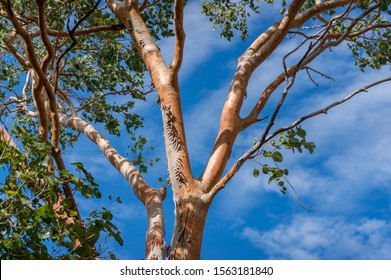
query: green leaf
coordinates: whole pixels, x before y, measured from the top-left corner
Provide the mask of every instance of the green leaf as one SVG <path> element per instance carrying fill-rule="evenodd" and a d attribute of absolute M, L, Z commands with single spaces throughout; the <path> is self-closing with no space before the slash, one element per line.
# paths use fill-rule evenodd
<path fill-rule="evenodd" d="M 47 239 L 51 237 L 52 233 L 50 229 L 44 229 L 46 230 L 41 230 L 38 235 L 39 238 L 42 239 Z"/>
<path fill-rule="evenodd" d="M 79 162 L 73 162 L 75 163 L 70 163 L 70 164 L 75 166 L 81 169 L 85 167 L 84 166 L 83 163 Z"/>
<path fill-rule="evenodd" d="M 279 151 L 275 151 L 274 153 L 273 151 L 272 158 L 275 162 L 281 162 L 283 161 L 283 157 L 281 153 Z"/>
<path fill-rule="evenodd" d="M 70 216 L 75 217 L 78 215 L 78 212 L 74 210 L 70 210 L 69 212 Z"/>
<path fill-rule="evenodd" d="M 315 143 L 313 142 L 306 142 L 304 145 L 305 148 L 311 153 L 313 153 L 315 151 L 316 147 Z"/>
<path fill-rule="evenodd" d="M 273 175 L 277 178 L 275 179 L 279 179 L 284 176 L 284 171 L 281 169 L 276 169 Z"/>
<path fill-rule="evenodd" d="M 306 131 L 303 129 L 299 127 L 297 129 L 297 135 L 302 138 L 305 138 L 306 134 Z"/>
<path fill-rule="evenodd" d="M 120 235 L 118 234 L 113 234 L 114 239 L 118 242 L 119 245 L 123 246 L 124 242 Z"/>
<path fill-rule="evenodd" d="M 112 220 L 113 216 L 111 212 L 107 211 L 106 211 L 102 213 L 102 219 L 107 220 Z"/>
<path fill-rule="evenodd" d="M 91 189 L 87 187 L 83 187 L 82 191 L 81 189 L 81 194 L 85 197 L 87 198 L 92 197 L 92 193 Z"/>
<path fill-rule="evenodd" d="M 258 177 L 260 174 L 259 170 L 256 168 L 253 170 L 253 175 L 254 177 Z"/>
<path fill-rule="evenodd" d="M 223 0 L 212 0 L 208 1 L 204 1 L 202 4 L 202 11 L 205 15 L 209 17 L 209 21 L 213 23 L 212 29 L 216 30 L 218 26 L 221 30 L 220 36 L 225 39 L 229 41 L 233 38 L 236 32 L 235 31 L 239 31 L 240 36 L 242 40 L 246 39 L 248 36 L 248 26 L 247 21 L 249 16 L 254 13 L 258 13 L 259 7 L 254 3 L 260 1 L 248 0 L 239 1 Z"/>

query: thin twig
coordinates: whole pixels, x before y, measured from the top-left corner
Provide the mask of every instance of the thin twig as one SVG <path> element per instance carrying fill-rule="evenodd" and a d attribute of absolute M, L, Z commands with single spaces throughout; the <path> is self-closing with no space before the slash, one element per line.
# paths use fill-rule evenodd
<path fill-rule="evenodd" d="M 370 84 L 363 87 L 353 92 L 347 96 L 321 109 L 313 112 L 301 117 L 291 124 L 287 126 L 278 129 L 269 135 L 265 138 L 265 143 L 269 141 L 277 135 L 282 132 L 292 129 L 296 127 L 304 121 L 310 118 L 312 118 L 318 115 L 323 114 L 327 114 L 329 110 L 347 101 L 356 95 L 362 92 L 366 92 L 371 88 L 380 84 L 391 81 L 391 77 L 388 77 Z"/>
<path fill-rule="evenodd" d="M 85 14 L 82 18 L 80 18 L 73 28 L 70 31 L 69 24 L 69 19 L 67 26 L 69 35 L 72 41 L 71 45 L 66 48 L 60 55 L 57 61 L 56 66 L 56 70 L 55 83 L 54 88 L 55 88 L 54 92 L 58 91 L 57 90 L 58 84 L 58 77 L 60 65 L 60 63 L 63 58 L 68 52 L 72 50 L 73 47 L 77 44 L 77 40 L 74 36 L 74 34 L 76 30 L 83 21 L 84 21 L 95 11 L 102 0 L 98 0 L 92 9 Z"/>
<path fill-rule="evenodd" d="M 323 73 L 312 68 L 308 66 L 307 66 L 302 69 L 305 69 L 307 74 L 310 79 L 315 85 L 316 86 L 318 87 L 318 85 L 312 77 L 310 73 L 310 71 L 312 71 L 320 75 L 324 78 L 334 81 L 335 81 L 335 79 Z"/>
<path fill-rule="evenodd" d="M 268 142 L 280 133 L 287 131 L 296 127 L 304 121 L 308 119 L 316 116 L 322 114 L 326 114 L 331 109 L 347 101 L 352 98 L 356 95 L 362 92 L 367 92 L 371 88 L 383 83 L 391 81 L 391 77 L 387 77 L 365 86 L 353 92 L 347 96 L 319 110 L 315 111 L 300 118 L 291 124 L 287 126 L 280 128 L 276 130 L 272 133 L 267 136 L 263 141 L 258 142 L 239 158 L 229 170 L 226 174 L 213 188 L 210 192 L 208 196 L 212 197 L 225 186 L 239 170 L 244 163 L 246 161 L 252 157 L 264 144 Z"/>

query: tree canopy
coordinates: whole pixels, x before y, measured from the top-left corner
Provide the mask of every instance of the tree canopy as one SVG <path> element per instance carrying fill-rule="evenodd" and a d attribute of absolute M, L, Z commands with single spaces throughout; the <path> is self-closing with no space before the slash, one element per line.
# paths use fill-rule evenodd
<path fill-rule="evenodd" d="M 219 129 L 209 156 L 199 178 L 194 174 L 187 145 L 181 98 L 180 73 L 186 47 L 185 23 L 187 0 L 136 1 L 96 0 L 0 0 L 0 164 L 4 169 L 0 192 L 1 257 L 10 259 L 97 259 L 105 249 L 99 246 L 108 237 L 125 246 L 118 227 L 113 222 L 113 213 L 107 206 L 84 214 L 79 208 L 79 200 L 101 200 L 102 193 L 92 171 L 85 167 L 82 157 L 71 162 L 64 160 L 64 153 L 72 149 L 81 138 L 86 138 L 103 152 L 95 157 L 105 158 L 128 182 L 134 194 L 145 206 L 148 218 L 145 258 L 150 259 L 198 259 L 200 255 L 205 219 L 213 199 L 239 171 L 245 162 L 252 161 L 259 163 L 259 167 L 253 169 L 253 177 L 265 176 L 284 194 L 289 190 L 288 169 L 281 167 L 284 150 L 300 153 L 306 150 L 313 154 L 316 147 L 301 124 L 308 119 L 327 112 L 358 94 L 391 80 L 391 76 L 379 78 L 329 105 L 302 116 L 292 123 L 281 127 L 275 127 L 276 120 L 299 73 L 304 72 L 316 84 L 313 74 L 331 80 L 328 75 L 313 68 L 311 64 L 328 51 L 338 48 L 349 49 L 356 65 L 362 72 L 369 68 L 379 70 L 390 65 L 391 57 L 390 1 L 342 0 L 295 0 L 291 1 L 255 0 L 220 0 L 198 1 L 206 20 L 221 38 L 215 39 L 232 41 L 239 36 L 247 46 L 237 58 L 237 65 L 221 113 Z M 147 137 L 139 132 L 148 116 L 136 113 L 135 108 L 153 94 L 161 111 L 161 128 L 164 138 L 166 155 L 146 155 Z M 279 46 L 294 38 L 298 43 L 280 58 L 283 66 L 280 73 L 260 86 L 255 93 L 248 90 L 248 86 L 254 72 L 275 54 Z M 260 8 L 271 5 L 281 13 L 270 26 L 249 40 L 249 22 L 254 18 L 261 17 Z M 257 129 L 260 137 L 249 143 L 247 151 L 229 167 L 229 161 L 237 136 L 249 129 Z M 175 222 L 170 242 L 166 242 L 163 205 L 168 187 L 174 192 Z M 145 176 L 154 164 L 163 160 L 167 166 L 168 174 L 161 174 L 153 181 L 147 181 Z M 128 142 L 130 156 L 121 155 L 112 142 L 112 136 Z M 175 42 L 168 62 L 159 45 L 169 38 Z M 250 95 L 254 97 L 249 112 L 243 110 L 243 104 Z M 109 196 L 108 200 L 122 203 L 120 198 Z M 278 101 L 270 104 L 270 98 L 277 95 Z M 109 250 L 109 257 L 116 258 L 115 253 Z M 258 123 L 265 124 L 260 132 Z"/>

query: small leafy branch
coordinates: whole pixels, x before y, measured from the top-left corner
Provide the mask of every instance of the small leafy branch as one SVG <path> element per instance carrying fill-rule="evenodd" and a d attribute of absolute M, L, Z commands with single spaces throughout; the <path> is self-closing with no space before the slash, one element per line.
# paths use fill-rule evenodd
<path fill-rule="evenodd" d="M 302 127 L 297 127 L 289 130 L 285 132 L 281 132 L 277 140 L 270 140 L 269 144 L 272 148 L 272 150 L 263 149 L 255 154 L 250 159 L 259 163 L 262 167 L 262 173 L 269 176 L 268 183 L 276 182 L 280 189 L 283 194 L 286 194 L 287 190 L 285 183 L 286 181 L 290 186 L 290 184 L 286 177 L 289 173 L 288 169 L 284 169 L 280 168 L 278 164 L 283 162 L 284 159 L 282 154 L 280 151 L 283 149 L 290 149 L 294 154 L 296 150 L 300 153 L 302 153 L 304 148 L 311 153 L 313 153 L 316 147 L 314 142 L 306 141 L 306 132 Z M 271 159 L 275 166 L 271 166 L 266 163 L 261 163 L 256 160 L 261 157 L 267 159 Z M 257 168 L 253 168 L 253 175 L 257 178 L 260 174 L 260 170 Z"/>
<path fill-rule="evenodd" d="M 128 149 L 130 149 L 131 154 L 133 158 L 132 163 L 133 165 L 138 167 L 140 173 L 147 173 L 149 167 L 153 167 L 157 163 L 160 161 L 160 157 L 157 157 L 153 159 L 149 158 L 146 157 L 143 153 L 147 150 L 153 151 L 155 147 L 151 146 L 147 149 L 147 144 L 149 139 L 140 135 L 139 136 L 133 135 L 132 135 L 130 139 L 130 144 L 128 145 Z"/>

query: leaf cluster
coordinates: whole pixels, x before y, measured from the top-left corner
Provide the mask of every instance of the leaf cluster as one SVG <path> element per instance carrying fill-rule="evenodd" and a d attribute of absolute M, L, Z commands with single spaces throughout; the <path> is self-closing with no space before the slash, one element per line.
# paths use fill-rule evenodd
<path fill-rule="evenodd" d="M 174 12 L 174 0 L 164 0 L 162 1 L 158 1 L 153 5 L 143 11 L 142 16 L 153 38 L 158 41 L 162 38 L 166 38 L 174 36 L 174 32 L 172 28 L 173 24 Z"/>
<path fill-rule="evenodd" d="M 221 31 L 220 35 L 221 37 L 230 41 L 234 36 L 234 30 L 240 31 L 240 36 L 242 40 L 246 39 L 248 36 L 248 28 L 247 21 L 250 16 L 252 12 L 255 13 L 259 13 L 259 6 L 256 4 L 262 1 L 258 0 L 245 0 L 241 1 L 221 0 L 215 0 L 211 1 L 204 1 L 202 5 L 202 11 L 209 19 L 209 21 L 213 23 L 213 30 L 216 30 L 218 26 Z M 274 2 L 272 1 L 266 1 L 269 2 Z"/>
<path fill-rule="evenodd" d="M 73 207 L 69 198 L 65 197 L 59 200 L 60 188 L 66 185 L 71 186 L 74 196 L 80 195 L 86 198 L 94 198 L 98 199 L 102 197 L 98 184 L 90 172 L 89 173 L 81 163 L 74 163 L 78 177 L 69 170 L 58 170 L 51 166 L 51 143 L 36 141 L 33 123 L 27 119 L 15 124 L 12 130 L 14 136 L 21 144 L 21 150 L 4 141 L 0 141 L 0 167 L 8 171 L 0 188 L 0 225 L 1 229 L 0 244 L 0 259 L 84 259 L 100 253 L 96 249 L 105 237 L 113 237 L 120 245 L 124 244 L 118 229 L 112 222 L 113 216 L 109 209 L 93 210 L 83 221 L 77 220 L 78 212 Z M 75 249 L 75 240 L 79 240 L 82 244 Z M 69 217 L 75 218 L 73 223 L 69 223 Z"/>
<path fill-rule="evenodd" d="M 378 29 L 373 31 L 371 37 L 368 38 L 366 37 L 357 38 L 355 41 L 348 43 L 348 45 L 352 52 L 355 63 L 363 72 L 367 68 L 379 69 L 383 66 L 390 65 L 391 61 L 391 50 L 390 46 L 391 38 L 391 30 L 388 28 L 384 29 Z M 379 24 L 386 23 L 390 24 L 388 22 L 379 22 Z"/>
<path fill-rule="evenodd" d="M 131 145 L 128 146 L 132 155 L 133 159 L 132 160 L 132 164 L 137 167 L 138 167 L 138 170 L 142 173 L 147 173 L 149 167 L 153 167 L 154 165 L 160 161 L 160 160 L 159 156 L 154 159 L 150 159 L 145 156 L 145 151 L 147 150 L 146 145 L 147 147 L 148 138 L 144 137 L 140 135 L 139 136 L 133 135 L 130 140 L 131 140 Z M 154 150 L 154 147 L 152 147 L 148 148 L 152 151 Z"/>
<path fill-rule="evenodd" d="M 314 142 L 310 142 L 306 140 L 306 132 L 302 127 L 297 127 L 284 132 L 279 134 L 278 140 L 271 140 L 270 143 L 272 150 L 263 149 L 258 156 L 253 157 L 253 159 L 260 157 L 271 160 L 274 166 L 266 163 L 260 163 L 262 166 L 262 173 L 269 176 L 268 184 L 275 182 L 278 186 L 283 194 L 285 194 L 287 190 L 285 184 L 286 178 L 289 174 L 289 170 L 280 168 L 279 164 L 283 162 L 284 158 L 281 152 L 282 149 L 286 149 L 291 150 L 294 154 L 296 150 L 300 153 L 302 153 L 304 148 L 311 153 L 313 153 L 316 147 Z M 253 175 L 257 178 L 260 174 L 260 170 L 256 168 L 253 171 Z"/>

